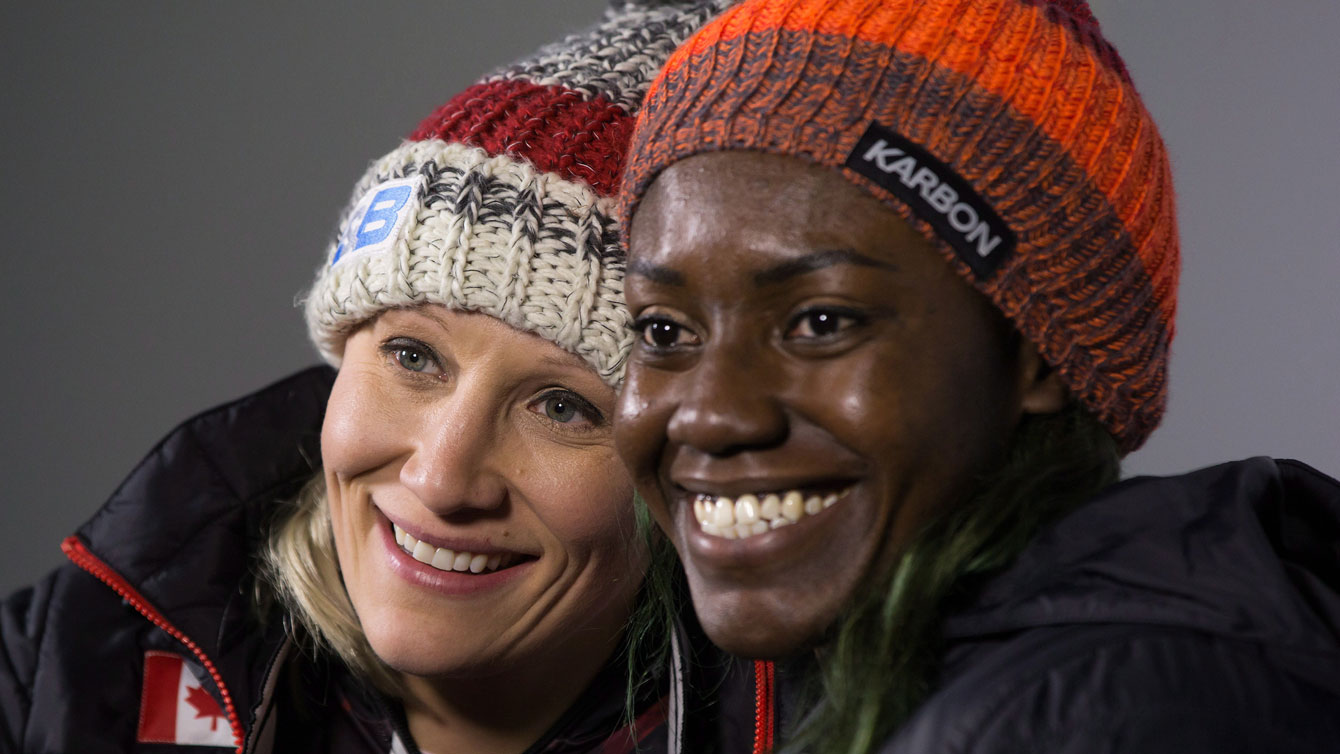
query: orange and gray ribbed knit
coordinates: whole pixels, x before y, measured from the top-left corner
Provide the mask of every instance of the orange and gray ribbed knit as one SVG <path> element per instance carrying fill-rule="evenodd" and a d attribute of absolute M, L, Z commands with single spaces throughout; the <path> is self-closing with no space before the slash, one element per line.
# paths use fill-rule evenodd
<path fill-rule="evenodd" d="M 1139 447 L 1160 421 L 1166 404 L 1169 348 L 1173 336 L 1179 257 L 1172 182 L 1165 147 L 1119 56 L 1102 35 L 1084 0 L 749 0 L 700 30 L 673 55 L 649 92 L 638 122 L 622 194 L 625 217 L 661 170 L 690 154 L 742 148 L 789 155 L 832 168 L 882 201 L 934 242 L 951 265 L 1000 309 L 1058 371 L 1069 390 L 1108 427 L 1125 453 Z"/>

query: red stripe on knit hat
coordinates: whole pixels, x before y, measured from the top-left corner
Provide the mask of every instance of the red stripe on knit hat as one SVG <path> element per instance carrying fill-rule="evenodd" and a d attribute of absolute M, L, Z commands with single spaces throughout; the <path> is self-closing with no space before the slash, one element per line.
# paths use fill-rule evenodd
<path fill-rule="evenodd" d="M 525 159 L 542 171 L 556 173 L 564 178 L 590 185 L 597 194 L 608 197 L 616 193 L 635 120 L 627 111 L 602 96 L 591 98 L 577 91 L 557 86 L 544 86 L 521 80 L 503 80 L 471 86 L 437 109 L 409 135 L 412 140 L 438 139 L 481 147 L 492 155 L 505 154 Z"/>

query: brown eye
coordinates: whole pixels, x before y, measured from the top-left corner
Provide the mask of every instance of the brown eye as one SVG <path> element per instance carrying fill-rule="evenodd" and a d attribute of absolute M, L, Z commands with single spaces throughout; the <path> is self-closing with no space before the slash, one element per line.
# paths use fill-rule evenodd
<path fill-rule="evenodd" d="M 793 319 L 787 330 L 786 337 L 790 339 L 820 339 L 832 337 L 864 322 L 864 316 L 857 312 L 842 309 L 828 308 L 816 308 L 802 312 Z"/>
<path fill-rule="evenodd" d="M 645 339 L 651 344 L 658 347 L 668 347 L 677 343 L 679 327 L 669 322 L 662 321 L 650 323 L 647 327 L 645 333 Z"/>
<path fill-rule="evenodd" d="M 633 327 L 640 333 L 641 342 L 655 350 L 665 350 L 684 345 L 693 345 L 697 343 L 697 338 L 685 327 L 668 318 L 659 316 L 640 318 Z"/>

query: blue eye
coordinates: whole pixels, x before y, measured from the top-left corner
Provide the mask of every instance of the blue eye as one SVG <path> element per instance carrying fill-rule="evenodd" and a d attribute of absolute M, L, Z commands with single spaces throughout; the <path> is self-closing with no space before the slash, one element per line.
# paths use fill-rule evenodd
<path fill-rule="evenodd" d="M 564 396 L 553 396 L 545 400 L 544 405 L 546 414 L 549 418 L 561 423 L 566 423 L 570 422 L 579 415 L 579 411 L 574 402 Z"/>
<path fill-rule="evenodd" d="M 411 338 L 399 337 L 386 342 L 380 347 L 383 354 L 393 360 L 398 367 L 412 373 L 436 375 L 442 372 L 439 359 L 435 352 L 425 344 Z"/>
<path fill-rule="evenodd" d="M 576 394 L 566 390 L 554 390 L 541 396 L 530 404 L 528 408 L 535 413 L 541 414 L 553 422 L 575 428 L 582 425 L 597 426 L 605 420 L 598 410 L 587 401 Z"/>
<path fill-rule="evenodd" d="M 395 348 L 394 355 L 398 363 L 403 367 L 411 371 L 417 372 L 421 372 L 428 368 L 431 364 L 430 358 L 422 351 L 414 348 L 406 347 Z"/>

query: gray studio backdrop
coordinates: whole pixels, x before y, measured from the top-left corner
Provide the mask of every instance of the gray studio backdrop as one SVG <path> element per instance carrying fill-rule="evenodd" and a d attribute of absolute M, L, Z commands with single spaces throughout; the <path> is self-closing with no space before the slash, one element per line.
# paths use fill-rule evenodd
<path fill-rule="evenodd" d="M 159 436 L 195 412 L 250 391 L 316 360 L 293 302 L 318 264 L 340 208 L 368 161 L 392 148 L 422 117 L 485 71 L 597 17 L 604 0 L 378 3 L 8 2 L 0 13 L 0 157 L 0 220 L 3 224 L 3 368 L 0 536 L 0 595 L 61 563 L 58 542 L 90 515 Z M 1340 4 L 1333 0 L 1092 0 L 1093 9 L 1125 58 L 1170 147 L 1179 194 L 1184 262 L 1169 414 L 1146 447 L 1128 459 L 1127 473 L 1167 473 L 1254 454 L 1292 456 L 1340 473 L 1340 291 L 1340 131 Z"/>

